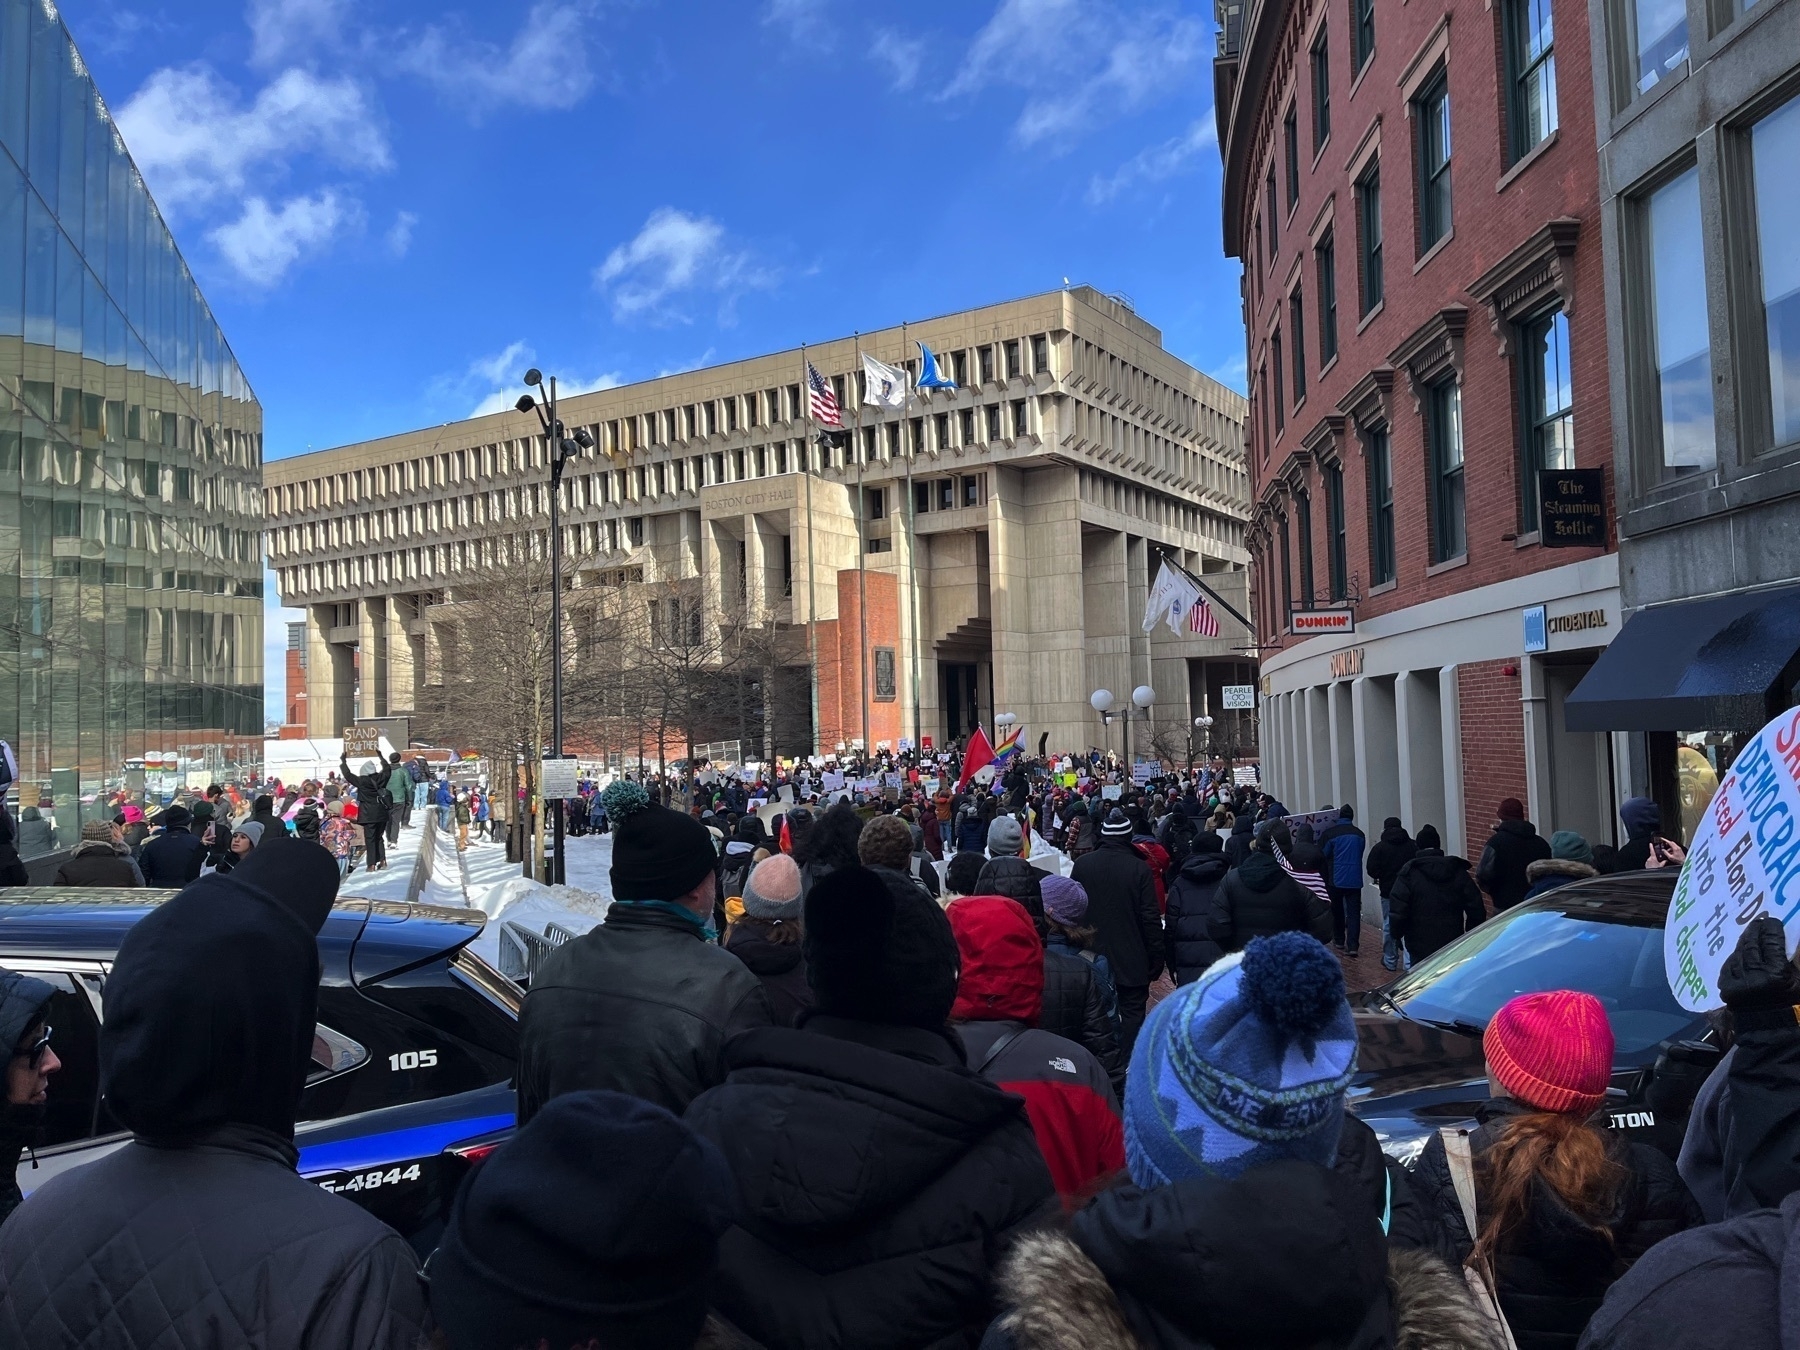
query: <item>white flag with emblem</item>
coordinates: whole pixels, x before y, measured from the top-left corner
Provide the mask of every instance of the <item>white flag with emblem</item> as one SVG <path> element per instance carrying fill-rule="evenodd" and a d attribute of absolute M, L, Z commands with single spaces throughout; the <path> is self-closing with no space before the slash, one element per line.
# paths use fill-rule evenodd
<path fill-rule="evenodd" d="M 910 372 L 889 366 L 864 353 L 862 359 L 865 377 L 864 403 L 886 409 L 904 411 L 910 384 Z"/>
<path fill-rule="evenodd" d="M 1151 586 L 1142 626 L 1144 633 L 1151 633 L 1159 622 L 1166 622 L 1177 637 L 1188 637 L 1184 625 L 1190 612 L 1201 597 L 1200 589 L 1185 574 L 1163 561 Z"/>

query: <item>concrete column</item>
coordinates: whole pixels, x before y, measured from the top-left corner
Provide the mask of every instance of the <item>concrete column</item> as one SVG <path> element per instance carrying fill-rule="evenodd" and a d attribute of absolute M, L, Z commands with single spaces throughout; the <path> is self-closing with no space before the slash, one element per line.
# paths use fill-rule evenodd
<path fill-rule="evenodd" d="M 1526 656 L 1520 664 L 1521 705 L 1527 795 L 1526 806 L 1527 818 L 1540 823 L 1539 827 L 1547 836 L 1555 827 L 1552 754 L 1552 742 L 1555 732 L 1551 722 L 1543 661 L 1539 657 Z"/>
<path fill-rule="evenodd" d="M 753 616 L 764 613 L 769 602 L 768 553 L 767 541 L 759 518 L 752 513 L 742 518 L 745 575 L 744 582 L 745 603 L 748 613 Z M 712 532 L 707 530 L 705 535 L 710 536 Z"/>
<path fill-rule="evenodd" d="M 1468 857 L 1469 844 L 1465 820 L 1466 808 L 1460 713 L 1460 694 L 1456 665 L 1446 665 L 1438 671 L 1445 816 L 1442 834 L 1446 854 Z"/>
<path fill-rule="evenodd" d="M 1128 705 L 1132 686 L 1128 618 L 1127 554 L 1126 537 L 1121 531 L 1084 532 L 1080 538 L 1083 610 L 1086 620 L 1086 687 L 1081 694 L 1083 703 L 1093 691 L 1103 688 L 1113 692 L 1116 707 Z M 1102 729 L 1091 709 L 1084 716 L 1084 733 L 1075 743 L 1079 745 L 1097 744 L 1105 748 L 1122 749 L 1123 741 L 1118 723 Z"/>
<path fill-rule="evenodd" d="M 1333 758 L 1329 721 L 1329 686 L 1314 685 L 1304 692 L 1305 703 L 1307 766 L 1303 804 L 1289 801 L 1290 810 L 1309 811 L 1319 809 L 1331 796 Z"/>
<path fill-rule="evenodd" d="M 1354 716 L 1357 775 L 1356 809 L 1363 819 L 1377 823 L 1386 816 L 1400 814 L 1400 800 L 1397 759 L 1394 749 L 1397 737 L 1396 714 L 1392 681 L 1377 677 L 1361 677 L 1352 682 L 1352 704 Z"/>
<path fill-rule="evenodd" d="M 411 603 L 398 596 L 389 596 L 385 611 L 385 645 L 387 665 L 387 686 L 388 710 L 392 713 L 410 712 L 416 709 L 415 657 L 412 638 L 405 627 L 412 610 Z"/>
<path fill-rule="evenodd" d="M 1331 800 L 1339 805 L 1352 801 L 1355 794 L 1356 759 L 1354 741 L 1354 719 L 1350 686 L 1340 681 L 1329 686 L 1329 720 L 1332 765 Z"/>
<path fill-rule="evenodd" d="M 386 603 L 384 599 L 364 598 L 357 604 L 359 633 L 358 652 L 358 715 L 364 717 L 386 716 L 388 709 L 387 665 L 386 656 Z"/>
<path fill-rule="evenodd" d="M 1443 747 L 1438 682 L 1434 671 L 1400 673 L 1395 680 L 1395 694 L 1400 810 L 1402 821 L 1413 832 L 1424 822 L 1441 826 L 1444 814 Z"/>
<path fill-rule="evenodd" d="M 1285 803 L 1294 800 L 1304 788 L 1305 743 L 1302 701 L 1304 697 L 1304 690 L 1293 690 L 1283 696 L 1284 708 L 1283 729 L 1286 742 L 1286 753 L 1283 760 L 1283 796 L 1279 799 Z"/>
<path fill-rule="evenodd" d="M 329 641 L 329 630 L 336 616 L 335 605 L 313 605 L 306 609 L 306 629 L 308 676 L 308 734 L 312 737 L 337 737 L 352 719 L 352 698 L 354 674 L 349 648 Z"/>

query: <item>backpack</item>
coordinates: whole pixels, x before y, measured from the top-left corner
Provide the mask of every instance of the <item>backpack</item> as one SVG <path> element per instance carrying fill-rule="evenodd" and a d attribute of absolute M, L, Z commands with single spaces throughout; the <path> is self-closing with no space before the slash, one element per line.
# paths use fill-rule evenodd
<path fill-rule="evenodd" d="M 1178 808 L 1168 818 L 1165 824 L 1163 842 L 1169 853 L 1172 868 L 1177 867 L 1190 855 L 1200 829 L 1186 812 Z"/>
<path fill-rule="evenodd" d="M 734 854 L 721 861 L 719 876 L 724 895 L 728 898 L 741 898 L 754 865 L 754 853 L 746 853 L 741 855 Z M 736 860 L 741 856 L 742 860 L 741 866 Z"/>

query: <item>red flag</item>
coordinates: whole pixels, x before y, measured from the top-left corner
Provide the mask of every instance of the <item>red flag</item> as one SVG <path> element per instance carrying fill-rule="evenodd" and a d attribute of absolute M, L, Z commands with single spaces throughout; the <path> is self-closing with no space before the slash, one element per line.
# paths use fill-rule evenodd
<path fill-rule="evenodd" d="M 956 788 L 960 792 L 965 788 L 974 774 L 984 767 L 992 763 L 994 759 L 993 749 L 983 730 L 978 726 L 971 736 L 965 751 L 962 771 Z"/>

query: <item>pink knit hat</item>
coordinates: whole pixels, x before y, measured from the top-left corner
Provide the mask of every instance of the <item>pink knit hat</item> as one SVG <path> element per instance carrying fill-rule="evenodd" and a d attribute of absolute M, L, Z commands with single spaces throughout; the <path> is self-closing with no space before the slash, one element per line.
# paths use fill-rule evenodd
<path fill-rule="evenodd" d="M 1607 1015 L 1600 1001 L 1587 993 L 1563 990 L 1520 995 L 1507 1003 L 1492 1018 L 1484 1036 L 1483 1046 L 1490 1075 L 1519 1101 L 1549 1112 L 1589 1114 L 1601 1105 L 1611 1078 L 1615 1041 Z"/>

